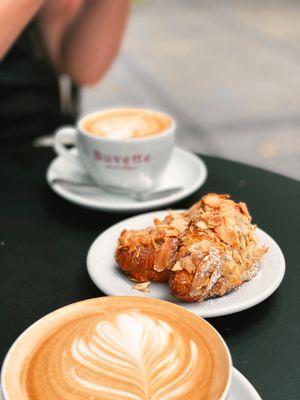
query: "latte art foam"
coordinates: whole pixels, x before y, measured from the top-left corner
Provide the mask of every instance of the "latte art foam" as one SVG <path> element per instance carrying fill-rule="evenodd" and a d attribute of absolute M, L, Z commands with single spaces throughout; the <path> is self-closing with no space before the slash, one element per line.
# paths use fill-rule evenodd
<path fill-rule="evenodd" d="M 168 325 L 161 321 L 154 321 L 150 318 L 136 311 L 121 314 L 113 321 L 103 321 L 97 316 L 86 321 L 82 321 L 73 328 L 67 327 L 67 332 L 61 332 L 61 341 L 54 338 L 47 343 L 37 357 L 33 359 L 30 369 L 40 371 L 43 366 L 44 360 L 48 358 L 48 365 L 55 364 L 60 368 L 60 373 L 55 375 L 50 374 L 41 378 L 50 383 L 51 388 L 59 388 L 56 395 L 61 395 L 62 388 L 64 388 L 63 398 L 67 398 L 69 385 L 83 396 L 92 396 L 96 393 L 99 398 L 123 398 L 135 400 L 142 400 L 146 399 L 159 400 L 165 396 L 171 399 L 175 399 L 187 389 L 183 384 L 188 374 L 196 374 L 198 349 L 193 340 L 185 344 L 181 336 Z M 44 384 L 39 393 L 40 381 L 36 387 L 30 387 L 38 399 L 44 392 Z M 52 368 L 46 368 L 46 373 Z"/>
<path fill-rule="evenodd" d="M 57 399 L 143 400 L 218 399 L 226 381 L 226 373 L 222 375 L 218 358 L 208 341 L 198 335 L 183 320 L 179 324 L 173 319 L 149 309 L 132 304 L 120 310 L 100 310 L 96 313 L 92 306 L 91 313 L 84 313 L 49 329 L 49 333 L 44 332 L 43 338 L 24 362 L 18 393 L 10 384 L 9 370 L 7 374 L 7 389 L 18 396 L 11 399 L 50 400 Z M 137 302 L 145 303 L 145 299 Z"/>
<path fill-rule="evenodd" d="M 152 111 L 137 109 L 121 109 L 117 110 L 112 110 L 104 112 L 100 112 L 99 114 L 87 118 L 83 124 L 83 127 L 85 131 L 92 135 L 110 139 L 122 139 L 126 140 L 131 139 L 135 139 L 159 134 L 161 133 L 171 126 L 171 120 L 167 115 Z"/>

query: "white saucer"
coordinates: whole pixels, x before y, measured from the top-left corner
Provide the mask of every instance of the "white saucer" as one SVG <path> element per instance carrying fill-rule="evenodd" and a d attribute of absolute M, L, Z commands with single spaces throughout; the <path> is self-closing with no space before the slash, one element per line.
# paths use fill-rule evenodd
<path fill-rule="evenodd" d="M 56 178 L 73 181 L 86 181 L 89 179 L 86 172 L 79 165 L 77 167 L 65 161 L 62 157 L 58 157 L 53 160 L 48 168 L 46 177 L 49 185 L 60 196 L 76 204 L 93 209 L 123 212 L 147 210 L 165 206 L 180 200 L 191 194 L 199 188 L 206 181 L 207 171 L 205 164 L 198 156 L 179 148 L 175 148 L 168 166 L 162 177 L 159 185 L 156 190 L 172 187 L 182 187 L 182 190 L 170 195 L 157 199 L 144 201 L 140 202 L 125 196 L 118 195 L 104 191 L 99 188 L 99 192 L 91 191 L 89 189 L 80 187 L 72 187 L 58 183 L 52 184 L 51 181 Z"/>
<path fill-rule="evenodd" d="M 133 289 L 133 283 L 129 281 L 117 266 L 114 257 L 115 250 L 117 245 L 118 238 L 123 229 L 141 229 L 153 224 L 153 217 L 162 218 L 168 213 L 166 210 L 148 213 L 129 218 L 114 225 L 102 233 L 93 243 L 88 253 L 87 260 L 87 266 L 89 275 L 98 288 L 108 295 L 116 295 L 150 297 L 166 300 L 180 305 L 200 316 L 207 318 L 220 316 L 235 313 L 249 308 L 261 302 L 271 295 L 277 288 L 282 281 L 285 271 L 285 261 L 282 253 L 278 245 L 271 237 L 261 230 L 257 228 L 257 233 L 262 243 L 268 246 L 269 250 L 262 262 L 258 274 L 250 281 L 244 284 L 239 288 L 231 293 L 219 298 L 209 300 L 199 303 L 186 303 L 176 300 L 169 292 L 168 285 L 159 283 L 151 283 L 149 287 L 151 292 L 149 294 Z"/>
<path fill-rule="evenodd" d="M 228 400 L 261 400 L 261 398 L 255 389 L 249 381 L 235 368 L 233 368 L 233 372 L 231 388 Z"/>

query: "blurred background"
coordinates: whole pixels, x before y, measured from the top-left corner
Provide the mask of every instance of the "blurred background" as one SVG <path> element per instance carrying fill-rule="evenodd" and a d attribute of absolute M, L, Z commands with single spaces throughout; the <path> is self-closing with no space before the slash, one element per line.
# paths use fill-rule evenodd
<path fill-rule="evenodd" d="M 134 4 L 122 50 L 109 73 L 97 86 L 83 90 L 82 105 L 82 114 L 101 108 L 123 105 L 147 106 L 166 111 L 174 116 L 178 124 L 178 141 L 181 146 L 194 151 L 240 161 L 265 168 L 300 180 L 300 1 L 294 0 L 145 0 Z"/>

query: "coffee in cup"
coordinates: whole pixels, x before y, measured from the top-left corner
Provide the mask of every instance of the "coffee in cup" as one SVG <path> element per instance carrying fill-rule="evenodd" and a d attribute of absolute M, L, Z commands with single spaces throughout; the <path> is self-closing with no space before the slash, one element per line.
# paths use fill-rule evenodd
<path fill-rule="evenodd" d="M 59 129 L 55 136 L 54 150 L 67 161 L 78 167 L 82 165 L 97 184 L 109 191 L 120 193 L 136 192 L 137 193 L 151 191 L 159 182 L 160 177 L 167 167 L 173 149 L 175 130 L 175 124 L 172 118 L 165 114 L 157 111 L 131 108 L 117 109 L 100 111 L 89 115 L 80 120 L 76 127 L 64 127 Z M 78 155 L 70 151 L 63 144 L 65 140 L 71 141 L 78 150 Z"/>
<path fill-rule="evenodd" d="M 110 140 L 133 140 L 161 134 L 171 127 L 172 123 L 171 118 L 164 114 L 153 111 L 138 109 L 121 109 L 117 110 L 109 110 L 86 118 L 82 126 L 85 132 L 91 135 L 96 136 Z"/>
<path fill-rule="evenodd" d="M 78 400 L 82 399 L 107 400 L 161 400 L 165 399 L 176 400 L 216 400 L 225 399 L 229 390 L 231 371 L 231 359 L 226 345 L 215 329 L 204 320 L 179 306 L 159 300 L 136 297 L 104 297 L 75 303 L 55 311 L 35 323 L 18 338 L 11 348 L 4 362 L 1 379 L 4 400 Z"/>

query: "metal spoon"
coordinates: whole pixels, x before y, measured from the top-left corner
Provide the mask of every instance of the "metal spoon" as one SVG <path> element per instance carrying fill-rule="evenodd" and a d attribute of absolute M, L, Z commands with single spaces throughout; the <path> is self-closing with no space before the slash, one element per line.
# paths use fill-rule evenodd
<path fill-rule="evenodd" d="M 140 193 L 132 192 L 121 193 L 119 188 L 112 186 L 99 187 L 92 183 L 84 182 L 76 182 L 58 178 L 55 178 L 50 181 L 51 184 L 57 184 L 67 185 L 75 187 L 81 187 L 94 190 L 99 192 L 99 189 L 117 191 L 122 195 L 126 195 L 138 201 L 154 200 L 165 196 L 170 195 L 179 191 L 182 190 L 182 187 L 174 187 L 160 190 L 152 192 L 144 192 Z"/>

